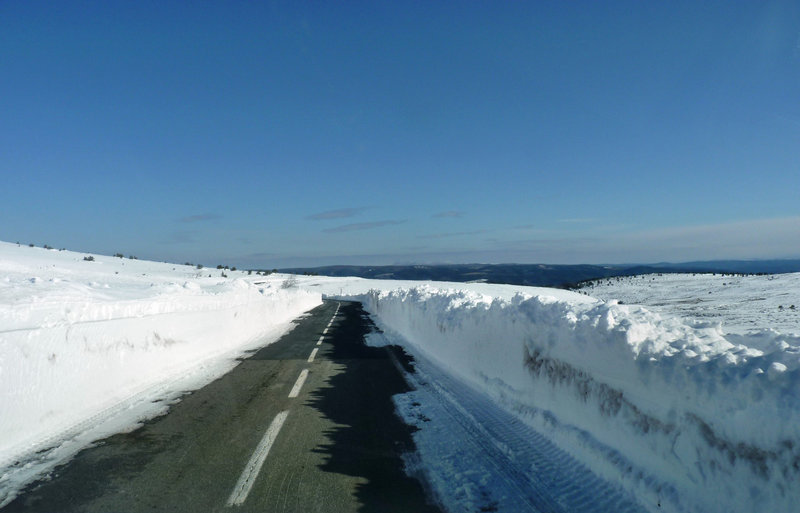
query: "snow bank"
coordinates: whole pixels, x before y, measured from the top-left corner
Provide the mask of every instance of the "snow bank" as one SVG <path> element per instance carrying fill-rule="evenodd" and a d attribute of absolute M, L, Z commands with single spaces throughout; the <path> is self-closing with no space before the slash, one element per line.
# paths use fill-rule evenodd
<path fill-rule="evenodd" d="M 208 381 L 229 368 L 232 360 L 246 349 L 269 343 L 289 328 L 292 319 L 321 303 L 321 294 L 293 288 L 282 288 L 280 275 L 256 280 L 242 273 L 229 272 L 230 277 L 222 279 L 220 271 L 199 270 L 193 267 L 96 256 L 94 261 L 83 260 L 84 255 L 0 243 L 0 492 L 14 480 L 11 472 L 2 472 L 26 454 L 59 443 L 64 436 L 75 436 L 75 426 L 89 428 L 138 396 L 149 400 L 148 391 L 169 389 L 169 383 L 189 373 L 202 373 Z"/>
<path fill-rule="evenodd" d="M 604 302 L 562 291 L 498 298 L 472 291 L 419 286 L 355 295 L 389 332 L 397 335 L 445 369 L 490 394 L 598 472 L 630 489 L 654 511 L 794 511 L 800 500 L 800 349 L 800 337 L 768 330 L 728 340 L 719 324 L 688 324 L 676 317 L 665 318 L 644 308 Z"/>

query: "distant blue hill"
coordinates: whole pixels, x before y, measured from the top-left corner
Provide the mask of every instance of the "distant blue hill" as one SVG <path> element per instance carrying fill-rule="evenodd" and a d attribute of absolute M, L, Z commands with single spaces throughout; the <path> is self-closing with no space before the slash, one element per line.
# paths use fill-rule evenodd
<path fill-rule="evenodd" d="M 426 280 L 464 282 L 477 282 L 570 288 L 583 281 L 607 277 L 670 272 L 709 272 L 755 274 L 773 274 L 793 272 L 800 272 L 800 260 L 720 260 L 712 261 L 674 263 L 603 265 L 499 264 L 408 265 L 370 266 L 347 266 L 343 265 L 308 268 L 286 268 L 279 271 L 296 274 L 312 274 L 337 277 L 354 276 L 373 279 Z"/>

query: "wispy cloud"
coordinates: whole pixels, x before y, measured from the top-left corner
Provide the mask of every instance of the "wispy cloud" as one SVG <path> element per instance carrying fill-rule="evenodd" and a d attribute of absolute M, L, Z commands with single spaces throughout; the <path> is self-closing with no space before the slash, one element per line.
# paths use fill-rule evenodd
<path fill-rule="evenodd" d="M 256 252 L 240 257 L 246 259 L 254 259 L 273 258 L 282 256 L 281 254 L 273 252 Z"/>
<path fill-rule="evenodd" d="M 369 208 L 367 207 L 354 207 L 352 208 L 346 208 L 331 210 L 310 215 L 305 218 L 309 220 L 325 220 L 346 218 L 355 217 Z"/>
<path fill-rule="evenodd" d="M 771 258 L 797 258 L 800 254 L 800 240 L 797 236 L 800 225 L 800 217 L 751 220 L 709 225 L 678 226 L 644 230 L 595 233 L 591 236 L 574 237 L 540 238 L 518 241 L 508 241 L 501 249 L 518 258 L 526 255 L 536 261 L 565 263 L 649 263 L 666 261 L 677 262 L 696 260 Z"/>
<path fill-rule="evenodd" d="M 567 218 L 565 219 L 559 219 L 558 222 L 561 223 L 569 223 L 573 224 L 588 223 L 596 222 L 598 220 L 594 218 Z"/>
<path fill-rule="evenodd" d="M 355 231 L 377 228 L 385 226 L 396 225 L 404 223 L 404 220 L 384 220 L 380 221 L 359 223 L 353 223 L 323 230 L 323 232 L 330 233 L 337 233 Z"/>
<path fill-rule="evenodd" d="M 514 226 L 509 229 L 514 230 L 541 233 L 547 233 L 550 231 L 545 229 L 540 226 L 533 224 L 527 224 L 525 225 L 520 225 Z"/>
<path fill-rule="evenodd" d="M 211 213 L 204 213 L 202 214 L 198 214 L 185 217 L 179 219 L 180 222 L 187 223 L 202 222 L 220 219 L 221 217 L 220 215 Z"/>
<path fill-rule="evenodd" d="M 797 236 L 800 216 L 779 219 L 749 220 L 716 225 L 684 226 L 586 236 L 566 236 L 556 232 L 540 237 L 520 230 L 516 239 L 505 239 L 503 230 L 495 240 L 487 239 L 483 245 L 474 240 L 449 240 L 440 247 L 433 243 L 429 246 L 400 247 L 381 253 L 369 253 L 356 245 L 335 248 L 329 245 L 319 247 L 319 253 L 257 253 L 249 256 L 250 267 L 294 267 L 341 264 L 360 265 L 445 263 L 528 263 L 579 264 L 681 262 L 696 260 L 769 258 L 800 258 L 800 240 Z M 368 226 L 348 228 L 340 227 L 341 231 L 372 228 L 374 223 L 362 223 Z M 242 267 L 245 260 L 218 259 Z"/>
<path fill-rule="evenodd" d="M 449 238 L 453 237 L 474 235 L 486 233 L 489 231 L 482 229 L 480 230 L 467 231 L 457 232 L 452 232 L 432 234 L 423 235 L 419 235 L 418 238 L 423 239 L 438 239 Z"/>
<path fill-rule="evenodd" d="M 460 211 L 452 210 L 450 211 L 446 211 L 437 213 L 431 216 L 434 218 L 461 218 L 464 216 L 464 212 Z"/>
<path fill-rule="evenodd" d="M 163 241 L 163 243 L 168 244 L 188 244 L 196 242 L 196 238 L 197 232 L 193 230 L 177 230 L 179 231 L 174 231 L 168 234 Z"/>

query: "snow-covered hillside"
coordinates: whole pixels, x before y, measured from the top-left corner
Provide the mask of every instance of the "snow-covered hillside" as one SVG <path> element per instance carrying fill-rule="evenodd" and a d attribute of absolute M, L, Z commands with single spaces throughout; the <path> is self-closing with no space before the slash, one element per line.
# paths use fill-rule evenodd
<path fill-rule="evenodd" d="M 322 302 L 319 293 L 281 287 L 286 275 L 259 276 L 227 271 L 228 277 L 216 270 L 96 255 L 85 261 L 86 254 L 0 243 L 0 503 L 35 473 L 65 457 L 104 432 L 118 431 L 160 411 L 167 400 L 184 390 L 195 388 L 230 369 L 245 350 L 274 341 L 289 328 L 291 320 Z"/>
<path fill-rule="evenodd" d="M 719 322 L 696 322 L 673 314 L 559 290 L 477 284 L 417 283 L 324 278 L 302 279 L 302 286 L 336 296 L 361 300 L 392 339 L 491 396 L 603 476 L 628 488 L 653 511 L 794 511 L 800 500 L 800 349 L 798 330 L 775 331 L 767 322 L 749 326 L 750 332 L 729 333 Z M 747 301 L 747 293 L 740 300 L 756 317 L 753 304 L 771 306 L 776 297 L 796 297 L 800 291 L 797 275 L 782 275 L 763 282 L 759 289 L 765 300 Z M 684 283 L 682 299 L 692 294 Z M 737 304 L 734 292 L 728 298 L 733 306 Z"/>

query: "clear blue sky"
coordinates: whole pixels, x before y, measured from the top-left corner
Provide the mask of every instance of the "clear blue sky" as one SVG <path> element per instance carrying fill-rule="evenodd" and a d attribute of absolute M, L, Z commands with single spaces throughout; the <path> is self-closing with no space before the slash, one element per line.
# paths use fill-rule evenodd
<path fill-rule="evenodd" d="M 613 263 L 800 256 L 800 4 L 795 0 L 771 2 L 255 2 L 38 2 L 5 0 L 0 9 L 0 240 L 48 245 L 89 252 L 135 254 L 142 258 L 271 268 L 292 265 L 475 262 Z"/>

